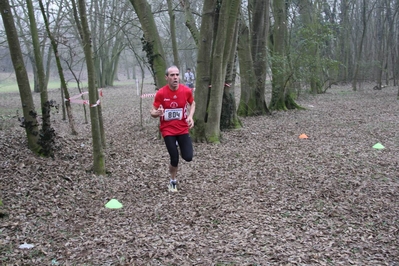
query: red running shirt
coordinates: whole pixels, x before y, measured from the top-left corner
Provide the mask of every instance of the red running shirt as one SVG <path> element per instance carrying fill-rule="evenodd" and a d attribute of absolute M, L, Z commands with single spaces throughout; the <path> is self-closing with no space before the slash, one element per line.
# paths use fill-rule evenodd
<path fill-rule="evenodd" d="M 194 100 L 193 95 L 191 89 L 180 83 L 178 89 L 175 91 L 171 90 L 168 85 L 165 86 L 158 90 L 155 96 L 153 106 L 157 109 L 162 105 L 164 111 L 164 115 L 160 117 L 160 130 L 163 137 L 168 136 L 173 136 L 187 134 L 189 133 L 189 127 L 186 121 L 187 115 L 187 104 L 192 104 Z"/>

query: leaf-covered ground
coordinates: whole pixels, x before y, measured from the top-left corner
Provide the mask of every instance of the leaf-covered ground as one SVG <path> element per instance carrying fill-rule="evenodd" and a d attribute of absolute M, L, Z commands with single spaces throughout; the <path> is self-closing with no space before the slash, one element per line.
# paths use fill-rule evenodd
<path fill-rule="evenodd" d="M 242 118 L 243 128 L 223 133 L 223 143 L 216 145 L 195 142 L 195 159 L 190 163 L 180 161 L 179 193 L 168 193 L 168 155 L 162 141 L 157 138 L 157 122 L 148 115 L 151 98 L 144 99 L 142 108 L 134 88 L 126 87 L 104 89 L 102 103 L 107 142 L 106 163 L 109 174 L 98 178 L 91 173 L 92 162 L 90 125 L 84 123 L 83 107 L 77 104 L 73 105 L 78 136 L 70 136 L 67 122 L 62 120 L 62 113 L 53 113 L 52 122 L 57 134 L 57 149 L 54 160 L 34 157 L 27 148 L 24 132 L 13 115 L 21 103 L 17 94 L 0 94 L 0 108 L 3 112 L 0 136 L 0 174 L 3 208 L 7 215 L 0 219 L 0 265 L 399 265 L 399 104 L 396 99 L 397 88 L 386 88 L 378 92 L 366 87 L 355 93 L 348 86 L 329 89 L 326 94 L 314 96 L 303 94 L 297 101 L 308 110 L 275 113 L 271 116 Z M 123 204 L 123 209 L 108 209 L 104 206 L 110 199 L 116 199 Z M 32 249 L 19 249 L 20 244 L 34 244 Z M 50 92 L 50 97 L 59 101 L 58 91 Z M 386 147 L 381 150 L 373 149 L 377 142 Z M 309 139 L 299 139 L 299 134 L 306 134 Z M 34 94 L 38 107 L 39 95 Z"/>

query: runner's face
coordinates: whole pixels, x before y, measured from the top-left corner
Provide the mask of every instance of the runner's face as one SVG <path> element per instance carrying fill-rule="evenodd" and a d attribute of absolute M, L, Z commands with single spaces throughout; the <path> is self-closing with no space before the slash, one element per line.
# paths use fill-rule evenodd
<path fill-rule="evenodd" d="M 179 70 L 176 68 L 170 68 L 166 77 L 167 82 L 170 88 L 173 89 L 177 89 L 179 84 Z"/>

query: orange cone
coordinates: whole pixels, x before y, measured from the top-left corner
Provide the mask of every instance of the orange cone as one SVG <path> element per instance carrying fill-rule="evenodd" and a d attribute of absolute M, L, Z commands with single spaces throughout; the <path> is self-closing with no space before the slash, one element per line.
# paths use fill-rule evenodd
<path fill-rule="evenodd" d="M 301 139 L 306 139 L 309 137 L 305 134 L 302 134 L 298 137 Z"/>

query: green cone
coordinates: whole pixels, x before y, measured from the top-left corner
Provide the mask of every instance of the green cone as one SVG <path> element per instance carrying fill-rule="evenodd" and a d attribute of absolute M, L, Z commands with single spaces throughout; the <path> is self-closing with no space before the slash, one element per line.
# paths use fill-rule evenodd
<path fill-rule="evenodd" d="M 375 149 L 384 149 L 385 148 L 381 143 L 377 143 L 372 147 Z"/>
<path fill-rule="evenodd" d="M 115 199 L 112 199 L 106 204 L 105 205 L 106 208 L 114 209 L 118 209 L 123 207 L 123 206 L 119 201 Z"/>

